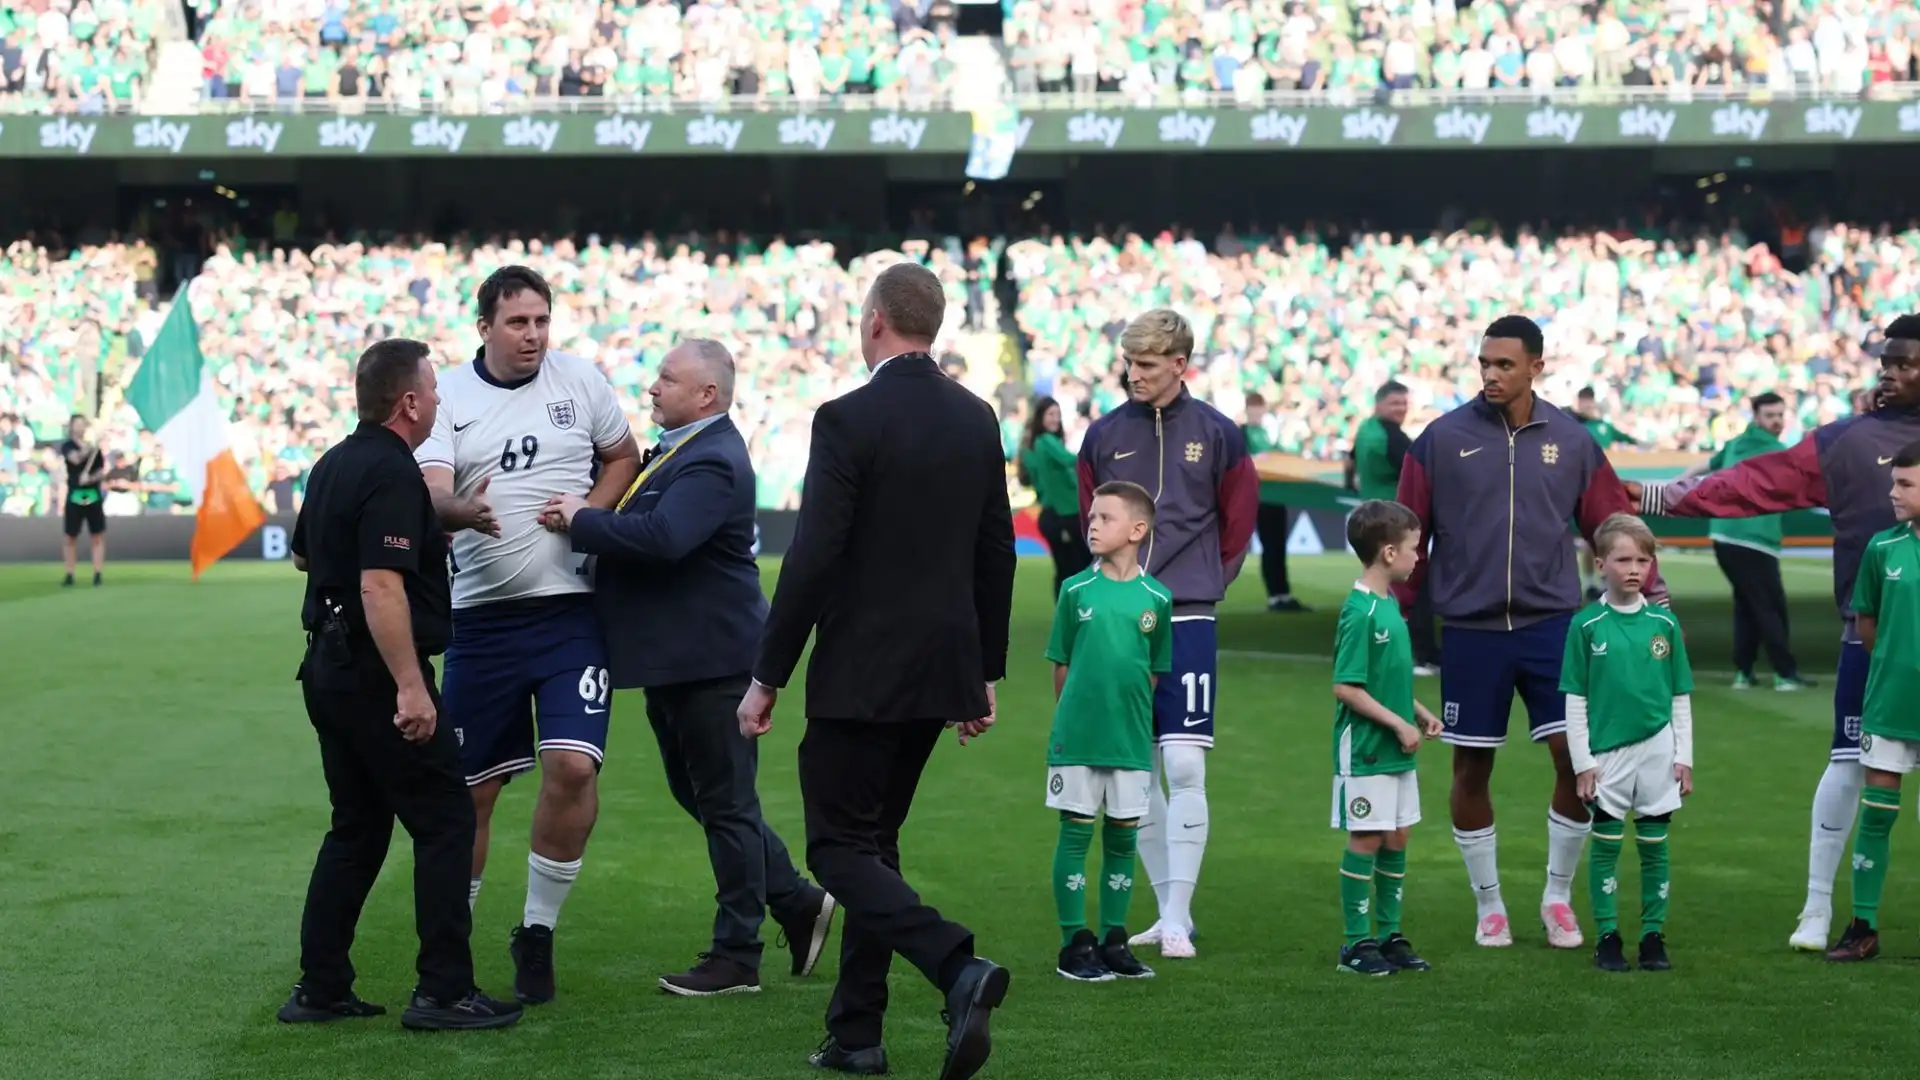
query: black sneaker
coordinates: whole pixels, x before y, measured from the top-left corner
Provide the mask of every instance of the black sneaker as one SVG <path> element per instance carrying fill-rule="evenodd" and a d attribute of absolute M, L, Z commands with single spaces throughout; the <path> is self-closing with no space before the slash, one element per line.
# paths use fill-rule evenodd
<path fill-rule="evenodd" d="M 93 575 L 92 580 L 92 585 L 99 588 L 102 584 L 102 574 L 96 571 Z"/>
<path fill-rule="evenodd" d="M 1601 936 L 1596 949 L 1595 964 L 1598 969 L 1611 972 L 1625 972 L 1631 970 L 1624 956 L 1623 940 L 1617 931 L 1608 931 Z"/>
<path fill-rule="evenodd" d="M 1115 977 L 1125 979 L 1145 979 L 1154 977 L 1154 971 L 1135 957 L 1128 945 L 1128 932 L 1123 928 L 1114 928 L 1109 930 L 1105 941 L 1099 951 L 1099 960 Z"/>
<path fill-rule="evenodd" d="M 402 1027 L 414 1030 L 477 1030 L 507 1027 L 517 1023 L 523 1014 L 523 1008 L 520 1004 L 492 999 L 476 988 L 460 999 L 449 1002 L 431 998 L 416 991 L 401 1018 Z"/>
<path fill-rule="evenodd" d="M 363 1001 L 350 992 L 343 999 L 323 1000 L 311 993 L 304 984 L 296 983 L 288 1000 L 277 1012 L 277 1019 L 283 1023 L 316 1023 L 359 1018 L 367 1018 L 386 1015 L 386 1007 Z"/>
<path fill-rule="evenodd" d="M 796 977 L 804 977 L 811 974 L 822 954 L 837 905 L 835 899 L 822 888 L 815 897 L 799 912 L 786 919 L 775 917 L 780 929 L 775 948 L 788 948 L 791 954 L 791 973 Z"/>
<path fill-rule="evenodd" d="M 1839 941 L 1825 955 L 1829 961 L 1843 963 L 1866 961 L 1876 958 L 1879 952 L 1877 931 L 1862 919 L 1856 918 L 1850 922 Z"/>
<path fill-rule="evenodd" d="M 1056 971 L 1059 975 L 1070 980 L 1085 982 L 1098 982 L 1111 981 L 1116 975 L 1102 960 L 1098 941 L 1092 931 L 1084 928 L 1075 934 L 1070 944 L 1060 950 Z"/>
<path fill-rule="evenodd" d="M 539 1004 L 551 1002 L 556 994 L 553 965 L 553 928 L 522 925 L 512 931 L 509 951 L 515 966 L 513 989 L 514 997 L 523 1004 Z"/>
<path fill-rule="evenodd" d="M 1417 954 L 1408 939 L 1396 932 L 1390 935 L 1380 946 L 1380 954 L 1385 961 L 1398 971 L 1431 971 L 1431 965 Z"/>
<path fill-rule="evenodd" d="M 1290 595 L 1270 597 L 1266 606 L 1270 612 L 1285 613 L 1311 613 L 1313 609 Z"/>
<path fill-rule="evenodd" d="M 681 996 L 700 997 L 739 993 L 758 993 L 761 989 L 757 971 L 729 958 L 710 953 L 702 953 L 694 966 L 685 972 L 662 977 L 658 982 L 663 991 Z"/>
<path fill-rule="evenodd" d="M 75 583 L 73 574 L 69 573 L 64 576 L 62 583 L 62 587 L 73 587 Z"/>
<path fill-rule="evenodd" d="M 1395 968 L 1383 957 L 1379 943 L 1371 938 L 1367 938 L 1341 950 L 1338 971 L 1370 976 L 1386 976 L 1395 973 Z"/>
<path fill-rule="evenodd" d="M 809 1056 L 808 1061 L 814 1068 L 857 1075 L 885 1076 L 889 1069 L 884 1047 L 880 1046 L 858 1049 L 846 1049 L 834 1037 L 828 1036 L 818 1049 Z"/>
<path fill-rule="evenodd" d="M 1665 947 L 1663 934 L 1659 932 L 1649 932 L 1639 941 L 1638 966 L 1642 971 L 1669 971 L 1671 966 Z"/>

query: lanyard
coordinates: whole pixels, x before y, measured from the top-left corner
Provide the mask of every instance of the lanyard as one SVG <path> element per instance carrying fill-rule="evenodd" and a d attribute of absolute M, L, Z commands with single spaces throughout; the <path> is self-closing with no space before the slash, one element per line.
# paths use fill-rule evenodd
<path fill-rule="evenodd" d="M 707 428 L 700 428 L 694 432 L 663 454 L 656 456 L 636 478 L 616 505 L 615 509 L 616 513 L 623 511 L 627 504 L 655 471 L 683 447 Z"/>

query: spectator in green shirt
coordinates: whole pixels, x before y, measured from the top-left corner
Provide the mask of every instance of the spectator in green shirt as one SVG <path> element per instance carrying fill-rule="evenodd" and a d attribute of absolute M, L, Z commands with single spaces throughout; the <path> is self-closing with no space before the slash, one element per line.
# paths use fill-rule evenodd
<path fill-rule="evenodd" d="M 1292 596 L 1287 561 L 1287 545 L 1290 534 L 1289 509 L 1276 499 L 1266 498 L 1267 485 L 1263 484 L 1263 496 L 1257 509 L 1256 530 L 1261 546 L 1261 574 L 1268 597 L 1268 610 L 1279 612 L 1305 612 L 1311 610 Z M 1265 427 L 1268 406 L 1263 396 L 1256 392 L 1246 396 L 1246 421 L 1241 428 L 1250 456 L 1279 450 L 1278 444 Z"/>
<path fill-rule="evenodd" d="M 1578 392 L 1575 411 L 1588 431 L 1592 434 L 1603 450 L 1608 450 L 1617 445 L 1636 447 L 1640 445 L 1639 441 L 1629 436 L 1598 415 L 1596 392 L 1593 387 L 1585 387 Z"/>
<path fill-rule="evenodd" d="M 1396 381 L 1388 381 L 1376 392 L 1374 414 L 1360 424 L 1355 433 L 1353 448 L 1347 464 L 1347 487 L 1366 500 L 1393 500 L 1397 494 L 1401 467 L 1412 440 L 1402 429 L 1409 409 L 1409 392 L 1406 386 Z"/>
<path fill-rule="evenodd" d="M 1800 677 L 1790 646 L 1789 615 L 1779 560 L 1783 537 L 1782 515 L 1774 514 L 1748 518 L 1712 520 L 1709 530 L 1717 563 L 1733 589 L 1735 689 L 1751 689 L 1755 684 L 1754 667 L 1762 644 L 1775 671 L 1775 689 L 1785 691 L 1801 689 L 1811 682 Z M 1698 472 L 1718 471 L 1758 455 L 1786 449 L 1779 436 L 1786 426 L 1786 403 L 1779 394 L 1769 391 L 1751 398 L 1752 425 L 1722 448 Z"/>
<path fill-rule="evenodd" d="M 1060 406 L 1052 397 L 1039 397 L 1032 406 L 1031 417 L 1019 455 L 1019 479 L 1034 490 L 1040 509 L 1037 518 L 1055 564 L 1054 594 L 1056 598 L 1064 581 L 1088 567 L 1092 558 L 1081 527 L 1076 455 L 1065 446 Z"/>

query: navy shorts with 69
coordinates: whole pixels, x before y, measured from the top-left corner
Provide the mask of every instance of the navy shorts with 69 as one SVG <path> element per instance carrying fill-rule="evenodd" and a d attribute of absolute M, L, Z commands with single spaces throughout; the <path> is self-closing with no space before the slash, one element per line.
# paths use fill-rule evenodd
<path fill-rule="evenodd" d="M 1565 699 L 1559 688 L 1565 644 L 1572 617 L 1570 612 L 1510 631 L 1443 627 L 1441 677 L 1443 741 L 1458 746 L 1494 748 L 1504 745 L 1516 691 L 1526 706 L 1531 740 L 1538 741 L 1566 732 Z"/>
<path fill-rule="evenodd" d="M 591 757 L 597 769 L 603 760 L 609 730 L 610 684 L 599 620 L 588 598 L 582 596 L 493 603 L 455 611 L 453 638 L 444 660 L 443 721 L 455 727 L 463 772 L 469 786 L 491 779 L 505 780 L 535 767 L 539 751 L 567 750 Z"/>

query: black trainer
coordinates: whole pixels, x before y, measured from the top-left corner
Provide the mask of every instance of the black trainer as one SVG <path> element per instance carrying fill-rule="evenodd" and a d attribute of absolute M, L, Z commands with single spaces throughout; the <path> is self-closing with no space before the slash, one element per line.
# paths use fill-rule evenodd
<path fill-rule="evenodd" d="M 524 1004 L 539 1004 L 551 1002 L 556 994 L 553 965 L 553 928 L 522 925 L 512 931 L 509 951 L 515 966 L 513 989 L 515 999 Z"/>
<path fill-rule="evenodd" d="M 729 958 L 710 953 L 701 953 L 695 966 L 685 972 L 668 975 L 659 979 L 659 984 L 663 991 L 680 996 L 693 997 L 715 996 L 727 994 L 760 992 L 761 988 L 757 970 Z"/>
<path fill-rule="evenodd" d="M 844 1048 L 833 1036 L 828 1036 L 816 1051 L 809 1056 L 808 1061 L 814 1068 L 857 1075 L 879 1076 L 888 1074 L 889 1068 L 884 1047 L 880 1046 L 857 1049 Z"/>
<path fill-rule="evenodd" d="M 1391 935 L 1380 945 L 1380 954 L 1384 960 L 1398 971 L 1424 971 L 1431 970 L 1431 965 L 1418 955 L 1407 938 L 1397 932 Z"/>
<path fill-rule="evenodd" d="M 99 588 L 102 584 L 102 574 L 96 571 L 93 575 L 92 580 L 92 585 Z"/>
<path fill-rule="evenodd" d="M 1642 971 L 1669 971 L 1671 966 L 1665 947 L 1663 934 L 1656 931 L 1645 934 L 1639 943 L 1638 966 Z"/>
<path fill-rule="evenodd" d="M 1109 930 L 1105 941 L 1099 951 L 1099 959 L 1115 977 L 1125 979 L 1145 979 L 1154 977 L 1154 971 L 1134 956 L 1128 944 L 1128 932 L 1123 928 L 1114 928 Z"/>
<path fill-rule="evenodd" d="M 463 997 L 450 1002 L 432 998 L 416 991 L 401 1018 L 402 1027 L 414 1030 L 477 1030 L 507 1027 L 517 1023 L 523 1014 L 523 1008 L 520 1004 L 492 999 L 476 988 Z"/>
<path fill-rule="evenodd" d="M 1370 976 L 1386 976 L 1395 973 L 1395 968 L 1383 957 L 1379 943 L 1370 937 L 1342 949 L 1340 954 L 1338 971 Z"/>
<path fill-rule="evenodd" d="M 1611 972 L 1625 972 L 1631 970 L 1625 958 L 1623 940 L 1617 931 L 1609 931 L 1601 936 L 1596 949 L 1595 964 L 1598 969 Z"/>
<path fill-rule="evenodd" d="M 1848 925 L 1841 938 L 1825 955 L 1829 961 L 1845 963 L 1871 960 L 1878 956 L 1879 951 L 1877 931 L 1862 919 L 1855 918 Z"/>
<path fill-rule="evenodd" d="M 1067 979 L 1084 982 L 1098 982 L 1111 981 L 1116 975 L 1102 960 L 1098 940 L 1091 930 L 1083 928 L 1075 934 L 1070 944 L 1061 949 L 1056 968 L 1058 974 Z"/>
<path fill-rule="evenodd" d="M 277 1012 L 277 1019 L 283 1023 L 319 1023 L 346 1019 L 367 1018 L 386 1015 L 386 1007 L 363 1001 L 350 992 L 343 998 L 324 1000 L 316 996 L 301 983 L 296 983 L 288 1000 Z"/>
<path fill-rule="evenodd" d="M 775 920 L 780 928 L 775 948 L 787 948 L 791 954 L 791 974 L 797 978 L 810 975 L 821 957 L 837 906 L 835 899 L 825 889 L 818 889 L 815 896 L 798 912 L 785 919 L 776 916 Z"/>
<path fill-rule="evenodd" d="M 69 573 L 64 576 L 62 583 L 62 587 L 73 587 L 75 583 L 73 573 Z"/>

